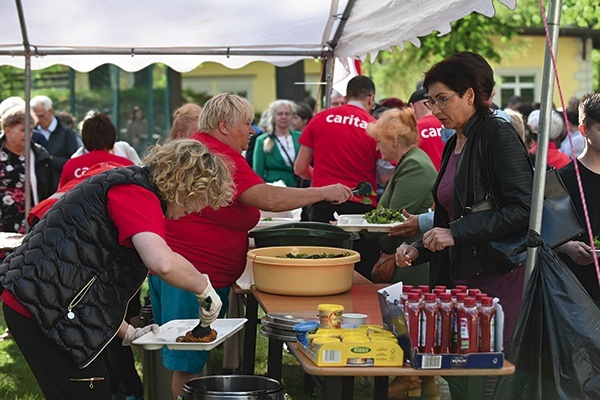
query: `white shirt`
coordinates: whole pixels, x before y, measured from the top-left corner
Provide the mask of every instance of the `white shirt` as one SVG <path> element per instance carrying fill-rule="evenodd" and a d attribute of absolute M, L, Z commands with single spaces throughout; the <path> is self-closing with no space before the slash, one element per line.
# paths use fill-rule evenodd
<path fill-rule="evenodd" d="M 563 153 L 567 155 L 571 158 L 575 158 L 579 156 L 585 148 L 586 144 L 586 140 L 585 139 L 579 130 L 575 130 L 577 131 L 571 132 L 574 150 L 574 154 L 572 154 L 570 141 L 568 136 L 562 141 L 559 150 Z"/>

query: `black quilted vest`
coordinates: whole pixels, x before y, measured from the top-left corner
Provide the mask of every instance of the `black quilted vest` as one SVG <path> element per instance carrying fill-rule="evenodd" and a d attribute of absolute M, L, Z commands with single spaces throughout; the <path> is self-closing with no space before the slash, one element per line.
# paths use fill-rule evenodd
<path fill-rule="evenodd" d="M 143 282 L 148 272 L 137 252 L 118 243 L 117 231 L 107 212 L 106 198 L 108 190 L 114 185 L 135 184 L 157 193 L 150 181 L 147 169 L 135 166 L 102 172 L 77 185 L 63 196 L 44 216 L 25 238 L 22 245 L 7 257 L 0 267 L 0 282 L 33 316 L 46 336 L 62 349 L 70 354 L 80 368 L 84 368 L 95 359 L 114 336 L 125 316 L 129 301 Z"/>

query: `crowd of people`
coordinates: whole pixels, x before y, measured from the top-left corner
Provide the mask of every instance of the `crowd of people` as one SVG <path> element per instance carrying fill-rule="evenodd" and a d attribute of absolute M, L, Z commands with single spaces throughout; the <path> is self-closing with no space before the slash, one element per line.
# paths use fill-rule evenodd
<path fill-rule="evenodd" d="M 199 318 L 205 326 L 227 312 L 230 287 L 244 272 L 249 232 L 258 222 L 261 211 L 278 212 L 304 208 L 303 220 L 331 223 L 341 214 L 364 214 L 379 207 L 401 210 L 407 220 L 381 236 L 364 233 L 352 246 L 362 255 L 355 269 L 370 280 L 373 265 L 385 254 L 395 262 L 389 283 L 475 287 L 500 300 L 505 312 L 504 340 L 509 341 L 522 300 L 524 265 L 503 265 L 487 252 L 485 243 L 502 236 L 521 234 L 528 228 L 540 121 L 540 108 L 515 95 L 502 111 L 493 102 L 495 81 L 491 66 L 478 53 L 460 52 L 432 66 L 406 102 L 394 97 L 376 101 L 376 86 L 368 76 L 356 76 L 348 82 L 345 95 L 332 92 L 330 108 L 316 113 L 314 101 L 275 100 L 256 122 L 254 108 L 246 98 L 227 93 L 218 94 L 201 106 L 187 103 L 174 112 L 171 132 L 162 145 L 153 146 L 142 162 L 136 151 L 149 129 L 140 108 L 135 108 L 128 123 L 128 141 L 118 141 L 118 132 L 108 115 L 91 111 L 81 123 L 81 138 L 58 117 L 48 96 L 35 96 L 31 101 L 32 121 L 30 165 L 33 209 L 26 220 L 33 228 L 23 244 L 7 256 L 0 267 L 4 319 L 48 399 L 76 398 L 107 399 L 120 390 L 127 399 L 140 399 L 144 392 L 128 344 L 158 326 L 139 327 L 139 287 L 147 277 L 155 324 L 161 325 L 175 319 Z M 583 203 L 578 189 L 575 162 L 580 173 L 593 234 L 600 234 L 600 212 L 597 205 L 600 170 L 600 94 L 589 93 L 566 109 L 567 121 L 554 109 L 550 117 L 548 165 L 559 171 L 583 221 Z M 0 103 L 2 134 L 0 138 L 0 229 L 5 232 L 26 233 L 25 196 L 25 102 L 13 96 Z M 593 266 L 594 256 L 589 239 L 582 235 L 555 249 L 599 305 L 600 291 Z M 200 375 L 209 353 L 200 351 L 176 351 L 162 348 L 163 365 L 172 372 L 171 391 L 176 400 L 186 382 Z M 390 396 L 402 396 L 415 385 L 416 379 L 396 379 L 390 387 Z M 496 193 L 496 208 L 482 212 L 469 212 L 491 193 Z M 351 190 L 361 182 L 371 183 L 373 192 L 355 196 Z M 461 399 L 463 381 L 452 379 L 451 393 Z M 426 393 L 435 394 L 435 381 L 422 378 Z M 212 302 L 208 309 L 199 305 L 210 295 Z M 57 361 L 51 367 L 44 361 L 49 358 Z M 74 250 L 73 256 L 59 255 Z"/>

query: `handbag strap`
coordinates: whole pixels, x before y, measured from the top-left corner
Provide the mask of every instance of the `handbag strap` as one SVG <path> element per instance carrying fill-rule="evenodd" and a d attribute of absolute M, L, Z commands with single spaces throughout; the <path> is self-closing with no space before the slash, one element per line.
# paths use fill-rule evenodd
<path fill-rule="evenodd" d="M 283 145 L 279 139 L 276 134 L 272 133 L 272 135 L 275 139 L 284 153 L 286 157 L 289 162 L 292 169 L 293 171 L 294 162 L 292 161 L 290 156 Z"/>

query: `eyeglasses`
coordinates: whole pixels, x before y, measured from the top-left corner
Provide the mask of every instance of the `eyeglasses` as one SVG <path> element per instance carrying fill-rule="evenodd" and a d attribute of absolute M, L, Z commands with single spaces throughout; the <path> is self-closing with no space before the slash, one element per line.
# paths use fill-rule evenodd
<path fill-rule="evenodd" d="M 454 93 L 450 95 L 443 98 L 440 98 L 436 100 L 430 99 L 424 102 L 424 104 L 429 110 L 433 110 L 434 105 L 435 106 L 440 110 L 444 110 L 447 106 L 447 101 L 458 93 Z"/>

